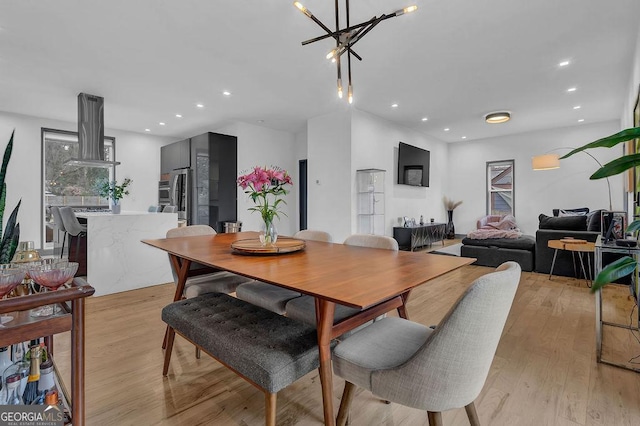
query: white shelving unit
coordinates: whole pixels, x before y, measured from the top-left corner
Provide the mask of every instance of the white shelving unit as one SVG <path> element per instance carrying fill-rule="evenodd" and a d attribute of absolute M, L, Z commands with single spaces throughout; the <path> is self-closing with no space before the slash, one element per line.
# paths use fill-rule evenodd
<path fill-rule="evenodd" d="M 386 171 L 379 169 L 363 169 L 356 171 L 358 204 L 358 233 L 378 235 L 384 235 L 385 227 L 385 204 L 384 193 L 385 175 Z"/>

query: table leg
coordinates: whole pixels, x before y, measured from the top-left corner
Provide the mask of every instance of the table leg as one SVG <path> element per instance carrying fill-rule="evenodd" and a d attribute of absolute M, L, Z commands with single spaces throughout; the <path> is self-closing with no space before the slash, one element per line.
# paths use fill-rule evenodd
<path fill-rule="evenodd" d="M 335 426 L 335 420 L 333 410 L 332 374 L 331 355 L 331 337 L 333 325 L 335 308 L 335 303 L 329 301 L 316 298 L 315 301 L 316 313 L 320 313 L 317 317 L 317 327 L 319 354 L 319 368 L 322 391 L 324 415 L 325 425 Z"/>
<path fill-rule="evenodd" d="M 549 280 L 551 280 L 552 275 L 556 259 L 557 255 L 558 249 L 555 249 L 553 258 L 550 272 L 549 276 Z"/>
<path fill-rule="evenodd" d="M 401 294 L 401 296 L 403 304 L 397 308 L 397 310 L 399 317 L 405 319 L 409 320 L 408 313 L 406 308 L 406 304 L 409 297 L 411 291 L 409 290 L 408 292 Z"/>

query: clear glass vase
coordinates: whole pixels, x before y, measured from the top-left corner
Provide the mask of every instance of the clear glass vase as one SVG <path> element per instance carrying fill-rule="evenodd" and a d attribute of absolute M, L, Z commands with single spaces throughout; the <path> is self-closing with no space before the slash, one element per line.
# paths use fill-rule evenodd
<path fill-rule="evenodd" d="M 259 236 L 261 244 L 264 246 L 272 245 L 276 243 L 278 236 L 277 230 L 273 222 L 263 221 L 261 227 Z"/>

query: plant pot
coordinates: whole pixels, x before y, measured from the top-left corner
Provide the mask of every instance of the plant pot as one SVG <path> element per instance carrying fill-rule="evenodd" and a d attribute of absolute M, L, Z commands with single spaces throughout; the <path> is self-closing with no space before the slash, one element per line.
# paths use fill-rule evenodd
<path fill-rule="evenodd" d="M 111 206 L 111 210 L 113 214 L 120 214 L 121 212 L 121 205 L 119 204 L 115 204 Z"/>

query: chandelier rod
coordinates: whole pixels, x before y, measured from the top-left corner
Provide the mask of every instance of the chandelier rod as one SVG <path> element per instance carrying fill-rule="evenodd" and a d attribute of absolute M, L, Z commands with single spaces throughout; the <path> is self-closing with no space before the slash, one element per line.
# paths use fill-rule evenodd
<path fill-rule="evenodd" d="M 375 16 L 369 20 L 343 29 L 332 32 L 323 25 L 323 27 L 327 32 L 327 34 L 303 41 L 301 45 L 306 45 L 331 37 L 335 38 L 339 38 L 343 33 L 349 32 L 359 28 L 364 27 L 377 21 L 375 20 L 380 21 L 396 17 L 395 13 L 390 15 L 383 14 L 379 18 Z"/>

